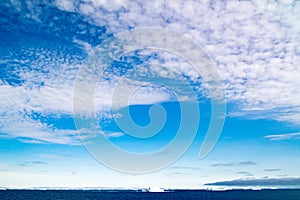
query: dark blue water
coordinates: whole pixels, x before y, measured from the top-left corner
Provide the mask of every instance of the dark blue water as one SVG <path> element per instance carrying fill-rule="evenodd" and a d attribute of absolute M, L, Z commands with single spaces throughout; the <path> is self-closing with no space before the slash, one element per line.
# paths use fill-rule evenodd
<path fill-rule="evenodd" d="M 48 200 L 52 199 L 57 200 L 73 199 L 84 200 L 106 200 L 110 199 L 119 200 L 132 200 L 139 199 L 146 200 L 159 199 L 170 200 L 183 199 L 215 200 L 274 200 L 300 200 L 300 190 L 264 190 L 258 191 L 244 190 L 222 191 L 207 191 L 201 190 L 179 191 L 173 191 L 162 193 L 146 193 L 134 191 L 119 191 L 115 190 L 111 191 L 87 190 L 44 190 L 46 191 L 38 190 L 4 190 L 0 192 L 0 200 L 15 200 L 19 199 L 26 200 Z"/>

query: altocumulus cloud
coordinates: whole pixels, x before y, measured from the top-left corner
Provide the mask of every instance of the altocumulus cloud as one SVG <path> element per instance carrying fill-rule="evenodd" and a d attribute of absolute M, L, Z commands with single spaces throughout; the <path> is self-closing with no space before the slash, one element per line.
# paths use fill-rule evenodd
<path fill-rule="evenodd" d="M 201 43 L 205 50 L 216 63 L 221 77 L 224 82 L 227 101 L 237 106 L 228 112 L 233 116 L 248 116 L 257 117 L 262 116 L 272 119 L 298 123 L 300 118 L 300 95 L 299 91 L 300 61 L 300 42 L 299 38 L 300 2 L 272 1 L 188 1 L 184 0 L 172 1 L 153 0 L 143 2 L 132 0 L 110 1 L 87 0 L 83 1 L 59 0 L 40 3 L 33 1 L 5 1 L 0 2 L 1 16 L 1 44 L 7 44 L 11 48 L 8 52 L 6 46 L 1 46 L 1 62 L 5 70 L 5 76 L 0 78 L 0 93 L 5 95 L 1 96 L 0 107 L 0 127 L 1 137 L 23 138 L 22 141 L 39 143 L 46 142 L 64 144 L 79 144 L 75 131 L 71 129 L 58 129 L 52 124 L 47 124 L 42 120 L 33 118 L 31 113 L 39 113 L 44 116 L 53 115 L 59 118 L 63 115 L 72 115 L 72 91 L 77 72 L 86 56 L 90 53 L 92 48 L 108 37 L 126 30 L 141 27 L 163 27 L 179 32 Z M 196 81 L 198 74 L 193 71 L 181 61 L 169 57 L 165 54 L 160 54 L 158 60 L 164 63 L 161 68 L 152 67 L 152 72 L 161 75 L 167 74 L 169 78 L 178 79 L 183 76 Z M 170 101 L 170 96 L 164 91 L 150 87 L 140 93 L 133 104 L 154 103 L 165 101 Z M 113 85 L 121 78 L 116 74 L 112 74 L 110 84 L 103 84 L 95 101 L 97 110 L 102 111 L 109 107 Z M 128 88 L 146 84 L 141 81 L 128 80 Z M 273 140 L 286 138 L 293 135 L 271 136 L 266 138 Z M 21 40 L 22 32 L 34 35 L 27 38 L 25 42 Z M 23 26 L 14 26 L 16 21 Z M 44 39 L 50 36 L 51 42 Z M 154 93 L 149 99 L 149 92 Z"/>
<path fill-rule="evenodd" d="M 133 0 L 113 1 L 113 2 L 90 0 L 82 2 L 65 0 L 65 1 L 55 1 L 55 5 L 61 10 L 76 12 L 88 18 L 98 25 L 104 26 L 114 34 L 131 28 L 144 27 L 162 27 L 177 31 L 201 42 L 204 47 L 217 64 L 222 78 L 224 80 L 226 96 L 229 101 L 238 104 L 238 109 L 231 112 L 232 115 L 253 115 L 257 117 L 262 114 L 273 119 L 297 122 L 300 117 L 300 101 L 298 88 L 300 71 L 297 67 L 300 61 L 298 56 L 300 52 L 298 36 L 300 28 L 297 24 L 300 19 L 300 1 L 265 1 L 188 1 L 180 0 L 175 2 L 156 0 L 141 3 Z M 264 111 L 263 114 L 257 111 Z"/>

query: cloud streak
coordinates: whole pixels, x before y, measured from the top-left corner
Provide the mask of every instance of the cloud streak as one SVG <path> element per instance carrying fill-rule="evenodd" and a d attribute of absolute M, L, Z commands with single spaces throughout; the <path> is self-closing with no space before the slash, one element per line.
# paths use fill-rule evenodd
<path fill-rule="evenodd" d="M 48 162 L 40 161 L 27 161 L 25 162 L 19 163 L 18 166 L 25 167 L 35 165 L 49 165 L 49 163 Z"/>
<path fill-rule="evenodd" d="M 208 183 L 204 185 L 215 186 L 239 186 L 243 187 L 252 186 L 261 186 L 266 187 L 271 186 L 269 187 L 276 186 L 281 186 L 285 187 L 294 186 L 300 186 L 300 178 L 264 178 L 260 179 L 240 179 L 225 181 L 221 181 L 212 183 Z"/>
<path fill-rule="evenodd" d="M 268 135 L 263 138 L 265 138 L 270 140 L 273 141 L 287 140 L 300 139 L 300 132 L 295 132 L 297 133 L 290 133 L 282 134 L 278 134 Z"/>
<path fill-rule="evenodd" d="M 270 168 L 268 169 L 264 169 L 265 172 L 277 172 L 282 170 L 283 169 L 275 168 Z"/>
<path fill-rule="evenodd" d="M 227 167 L 242 166 L 251 166 L 256 165 L 258 164 L 252 161 L 243 161 L 241 162 L 237 162 L 239 163 L 234 162 L 226 163 L 217 163 L 210 165 L 213 167 Z"/>
<path fill-rule="evenodd" d="M 241 171 L 236 173 L 241 174 L 247 176 L 255 176 L 251 173 L 246 171 Z"/>

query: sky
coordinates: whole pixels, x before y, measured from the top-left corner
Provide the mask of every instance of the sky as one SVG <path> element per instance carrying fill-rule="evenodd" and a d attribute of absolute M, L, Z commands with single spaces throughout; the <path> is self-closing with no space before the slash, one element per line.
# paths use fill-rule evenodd
<path fill-rule="evenodd" d="M 33 1 L 2 0 L 0 6 L 0 188 L 64 187 L 73 188 L 123 187 L 136 188 L 153 186 L 167 188 L 262 188 L 300 188 L 300 94 L 299 90 L 300 80 L 300 1 L 293 0 L 271 1 L 216 1 L 212 0 L 186 1 L 93 0 L 73 1 L 69 0 Z M 201 149 L 207 149 L 206 153 L 201 154 Z"/>

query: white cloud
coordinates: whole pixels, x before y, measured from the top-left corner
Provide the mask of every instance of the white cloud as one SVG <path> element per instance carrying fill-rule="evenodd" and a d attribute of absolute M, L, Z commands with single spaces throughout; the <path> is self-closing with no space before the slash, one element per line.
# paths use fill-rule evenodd
<path fill-rule="evenodd" d="M 220 2 L 212 1 L 185 1 L 167 2 L 159 0 L 148 1 L 141 3 L 137 1 L 125 1 L 88 0 L 80 2 L 73 1 L 72 5 L 77 12 L 93 23 L 107 27 L 110 32 L 119 33 L 131 27 L 165 27 L 186 35 L 201 43 L 206 51 L 217 64 L 218 69 L 226 87 L 226 96 L 228 101 L 238 105 L 238 109 L 231 112 L 244 111 L 246 116 L 248 110 L 269 110 L 282 107 L 300 107 L 300 95 L 298 90 L 300 70 L 297 66 L 300 64 L 299 49 L 300 44 L 298 37 L 300 30 L 300 26 L 298 22 L 300 18 L 299 9 L 300 5 L 299 1 L 287 2 L 270 1 L 266 2 L 254 1 L 224 1 Z M 295 111 L 278 114 L 277 120 L 288 120 L 297 122 L 299 114 Z M 167 76 L 173 75 L 166 69 L 163 73 Z M 64 9 L 57 5 L 59 9 Z"/>
<path fill-rule="evenodd" d="M 62 10 L 68 11 L 71 12 L 75 10 L 75 7 L 72 0 L 56 0 L 55 3 L 56 6 Z"/>
<path fill-rule="evenodd" d="M 38 118 L 34 118 L 32 114 L 37 113 L 42 117 L 52 116 L 57 119 L 63 118 L 63 115 L 72 116 L 73 112 L 73 91 L 77 73 L 81 65 L 79 61 L 81 57 L 77 57 L 67 60 L 68 55 L 63 55 L 55 49 L 49 50 L 42 48 L 38 48 L 32 49 L 30 48 L 26 50 L 26 54 L 35 55 L 36 60 L 28 58 L 21 60 L 13 60 L 17 63 L 21 62 L 20 65 L 30 65 L 29 67 L 19 68 L 17 73 L 23 82 L 19 85 L 11 85 L 5 81 L 1 81 L 0 89 L 0 93 L 5 95 L 1 96 L 0 107 L 1 118 L 0 119 L 0 127 L 1 137 L 18 138 L 22 141 L 28 143 L 47 143 L 68 144 L 72 145 L 81 144 L 76 130 L 60 129 L 56 128 L 56 124 L 51 122 L 44 122 Z M 137 90 L 125 105 L 118 105 L 117 108 L 131 104 L 136 104 L 147 103 L 151 104 L 170 100 L 170 95 L 166 91 L 153 87 L 146 82 L 138 81 L 134 81 L 127 79 L 122 87 L 126 89 L 132 88 Z M 78 110 L 91 114 L 100 112 L 102 116 L 109 118 L 113 117 L 108 113 L 115 87 L 118 83 L 120 77 L 113 74 L 109 76 L 109 81 L 103 82 L 96 88 L 94 99 L 95 107 L 95 111 L 89 110 L 84 106 Z M 120 137 L 121 133 L 108 133 L 107 137 Z M 81 129 L 81 137 L 90 137 L 91 135 L 83 133 Z M 84 49 L 89 49 L 88 45 L 83 43 Z M 82 100 L 86 99 L 85 95 L 82 95 Z M 139 87 L 143 85 L 149 85 L 147 87 Z M 10 64 L 8 59 L 6 64 Z"/>
<path fill-rule="evenodd" d="M 2 133 L 6 134 L 6 137 L 11 138 L 20 138 L 21 141 L 28 143 L 55 143 L 60 144 L 77 145 L 81 143 L 77 135 L 77 130 L 59 130 L 47 125 L 43 123 L 38 120 L 34 120 L 29 116 L 23 115 L 25 114 L 10 112 L 12 113 L 5 113 L 5 116 L 2 116 L 0 122 L 1 125 L 0 130 Z"/>
<path fill-rule="evenodd" d="M 300 1 L 270 1 L 266 2 L 258 1 L 168 1 L 156 0 L 139 2 L 135 1 L 119 0 L 115 1 L 95 0 L 73 1 L 64 0 L 54 2 L 54 6 L 63 11 L 74 12 L 82 16 L 92 24 L 106 27 L 109 33 L 118 33 L 132 28 L 143 27 L 165 27 L 183 34 L 202 44 L 204 49 L 216 63 L 221 77 L 224 83 L 227 101 L 237 106 L 229 113 L 233 115 L 259 117 L 260 115 L 273 119 L 299 123 L 300 115 L 300 94 L 299 90 L 300 80 L 299 34 L 300 6 Z M 63 133 L 56 129 L 56 133 L 64 139 L 57 141 L 51 135 L 52 131 L 47 125 L 34 121 L 26 114 L 34 111 L 43 115 L 54 114 L 72 114 L 72 94 L 75 78 L 85 56 L 69 53 L 67 49 L 50 50 L 45 47 L 33 46 L 27 47 L 26 55 L 33 55 L 20 59 L 10 60 L 6 58 L 1 59 L 2 65 L 7 62 L 18 63 L 20 67 L 16 72 L 24 83 L 12 86 L 1 79 L 0 93 L 5 95 L 1 96 L 0 107 L 1 118 L 0 125 L 1 132 L 20 137 L 37 137 L 37 141 L 44 140 L 61 143 L 66 142 L 70 132 Z M 150 72 L 146 67 L 141 67 L 135 72 L 136 79 L 142 75 L 160 76 L 174 80 L 186 81 L 187 76 L 191 82 L 199 81 L 197 73 L 183 60 L 165 53 L 160 53 L 157 57 L 148 59 L 151 68 Z M 154 103 L 172 100 L 172 95 L 167 91 L 141 80 L 133 80 L 134 74 L 126 82 L 125 88 L 137 88 L 145 84 L 149 86 L 137 90 L 132 97 L 130 104 Z M 113 90 L 120 78 L 116 75 L 115 79 L 102 85 L 97 89 L 95 101 L 97 111 L 105 110 L 111 103 L 111 98 Z M 26 6 L 31 11 L 24 16 L 40 22 L 43 16 L 41 8 L 32 2 L 27 1 Z M 74 38 L 73 42 L 84 47 L 85 51 L 91 53 L 93 44 Z M 11 7 L 15 8 L 21 12 L 23 4 L 17 1 L 11 1 Z M 201 85 L 194 85 L 200 93 L 206 94 Z M 22 136 L 17 132 L 27 132 Z M 75 138 L 71 138 L 69 142 L 73 143 Z M 21 131 L 21 127 L 25 127 L 25 131 Z M 13 128 L 12 123 L 18 124 Z"/>
<path fill-rule="evenodd" d="M 84 14 L 89 14 L 94 12 L 94 7 L 88 4 L 81 4 L 79 8 L 80 12 Z"/>
<path fill-rule="evenodd" d="M 281 140 L 287 140 L 296 139 L 300 139 L 300 132 L 296 132 L 298 133 L 292 133 L 280 134 L 268 135 L 263 138 L 266 138 L 272 141 Z"/>
<path fill-rule="evenodd" d="M 238 105 L 238 109 L 231 112 L 242 111 L 247 115 L 247 110 L 270 110 L 283 107 L 300 107 L 300 94 L 298 89 L 299 83 L 300 70 L 298 66 L 300 62 L 298 45 L 300 47 L 299 36 L 300 28 L 299 24 L 300 14 L 297 10 L 300 6 L 300 1 L 270 1 L 266 2 L 256 1 L 224 1 L 220 2 L 212 1 L 185 1 L 167 2 L 159 0 L 140 3 L 136 1 L 123 1 L 119 3 L 108 4 L 107 2 L 93 3 L 95 11 L 91 16 L 97 24 L 107 26 L 110 31 L 117 33 L 125 30 L 129 27 L 144 27 L 155 26 L 169 28 L 184 34 L 200 42 L 211 57 L 217 64 L 221 77 L 225 83 L 227 101 Z M 281 112 L 275 119 L 295 122 L 299 121 L 299 114 L 298 110 L 291 112 Z M 163 72 L 166 76 L 170 76 L 169 72 Z"/>
<path fill-rule="evenodd" d="M 113 138 L 120 137 L 124 135 L 124 133 L 120 132 L 114 132 L 106 135 L 108 136 L 106 137 Z"/>

